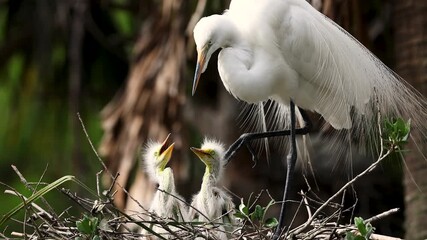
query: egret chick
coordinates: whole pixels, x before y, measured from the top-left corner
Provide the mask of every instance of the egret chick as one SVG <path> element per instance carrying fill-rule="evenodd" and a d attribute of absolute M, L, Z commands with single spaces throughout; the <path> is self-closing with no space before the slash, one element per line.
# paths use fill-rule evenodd
<path fill-rule="evenodd" d="M 217 230 L 212 234 L 215 239 L 228 239 L 236 223 L 235 219 L 233 215 L 235 206 L 230 196 L 218 186 L 218 184 L 222 176 L 225 162 L 224 157 L 225 150 L 222 144 L 216 141 L 208 139 L 205 139 L 200 149 L 192 147 L 191 149 L 206 166 L 200 190 L 193 198 L 189 212 L 189 219 L 193 221 L 214 223 L 207 226 L 218 225 Z"/>
<path fill-rule="evenodd" d="M 168 146 L 167 143 L 169 136 L 169 134 L 163 143 L 156 142 L 152 142 L 148 144 L 144 152 L 143 157 L 145 161 L 146 172 L 147 172 L 151 180 L 158 184 L 158 187 L 150 206 L 149 212 L 167 220 L 182 222 L 187 220 L 187 216 L 188 210 L 182 199 L 184 199 L 176 192 L 173 173 L 171 168 L 165 167 L 171 158 L 174 146 L 174 143 Z M 151 226 L 153 231 L 159 234 L 170 233 L 165 228 L 155 225 Z M 152 216 L 149 220 L 154 220 Z M 145 230 L 143 233 L 147 233 Z"/>

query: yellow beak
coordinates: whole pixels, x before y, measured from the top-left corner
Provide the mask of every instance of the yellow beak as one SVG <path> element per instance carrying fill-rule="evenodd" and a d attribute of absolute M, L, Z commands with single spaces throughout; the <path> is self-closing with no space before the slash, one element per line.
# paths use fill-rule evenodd
<path fill-rule="evenodd" d="M 172 143 L 172 144 L 168 146 L 167 144 L 170 134 L 169 134 L 162 144 L 162 145 L 159 152 L 160 164 L 160 169 L 162 170 L 164 169 L 171 158 L 175 143 Z"/>
<path fill-rule="evenodd" d="M 210 166 L 210 162 L 209 159 L 211 155 L 205 151 L 201 149 L 192 147 L 190 149 L 192 150 L 205 165 Z"/>
<path fill-rule="evenodd" d="M 193 82 L 192 93 L 193 97 L 195 93 L 202 73 L 204 68 L 204 66 L 206 63 L 206 55 L 209 49 L 208 47 L 204 47 L 198 54 L 197 64 L 196 67 L 194 79 Z"/>

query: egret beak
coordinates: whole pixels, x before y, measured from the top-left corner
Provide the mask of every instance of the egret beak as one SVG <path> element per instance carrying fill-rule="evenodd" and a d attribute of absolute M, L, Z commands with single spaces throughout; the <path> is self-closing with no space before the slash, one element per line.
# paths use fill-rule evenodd
<path fill-rule="evenodd" d="M 172 143 L 172 144 L 168 146 L 167 144 L 170 134 L 169 134 L 162 144 L 162 145 L 159 152 L 159 156 L 160 162 L 159 167 L 162 171 L 165 168 L 170 159 L 171 158 L 175 143 Z"/>
<path fill-rule="evenodd" d="M 190 149 L 195 153 L 202 162 L 209 167 L 211 166 L 210 161 L 207 160 L 212 156 L 209 153 L 201 149 L 192 147 Z"/>
<path fill-rule="evenodd" d="M 195 93 L 199 82 L 199 80 L 204 68 L 204 66 L 206 63 L 206 56 L 209 49 L 208 47 L 204 47 L 198 54 L 197 64 L 196 67 L 194 79 L 193 82 L 192 95 L 193 97 Z"/>

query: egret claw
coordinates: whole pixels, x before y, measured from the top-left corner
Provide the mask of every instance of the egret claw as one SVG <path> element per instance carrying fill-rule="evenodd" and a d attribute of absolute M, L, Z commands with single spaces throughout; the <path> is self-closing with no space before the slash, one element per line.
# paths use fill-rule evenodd
<path fill-rule="evenodd" d="M 254 150 L 252 146 L 247 142 L 245 144 L 252 157 L 252 160 L 254 163 L 252 167 L 253 168 L 257 165 L 258 159 L 257 155 L 256 155 Z"/>

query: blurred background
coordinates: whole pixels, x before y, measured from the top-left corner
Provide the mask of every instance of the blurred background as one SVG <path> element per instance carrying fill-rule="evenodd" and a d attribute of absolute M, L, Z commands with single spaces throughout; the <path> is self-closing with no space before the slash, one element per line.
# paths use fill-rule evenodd
<path fill-rule="evenodd" d="M 0 0 L 0 179 L 2 183 L 0 197 L 0 215 L 19 203 L 19 199 L 2 193 L 9 186 L 29 195 L 10 165 L 15 165 L 29 181 L 51 182 L 64 175 L 74 175 L 91 187 L 96 188 L 96 175 L 102 168 L 85 135 L 77 115 L 80 114 L 92 142 L 112 173 L 120 172 L 118 182 L 128 190 L 130 194 L 144 205 L 148 204 L 155 188 L 141 170 L 140 151 L 149 139 L 162 141 L 169 132 L 176 145 L 171 163 L 179 191 L 188 201 L 199 188 L 204 169 L 201 163 L 188 151 L 190 146 L 199 146 L 204 136 L 214 137 L 229 146 L 243 131 L 239 117 L 243 104 L 232 98 L 225 90 L 218 76 L 215 55 L 211 61 L 195 96 L 191 98 L 191 88 L 196 59 L 192 30 L 199 17 L 221 12 L 228 7 L 229 1 L 219 0 Z M 427 93 L 427 5 L 425 0 L 402 1 L 382 0 L 361 1 L 357 0 L 312 0 L 316 7 L 347 30 L 421 92 Z M 427 237 L 427 163 L 421 159 L 411 158 L 409 152 L 406 163 L 390 161 L 357 183 L 347 196 L 345 205 L 349 207 L 357 203 L 353 214 L 366 218 L 398 206 L 402 211 L 374 224 L 378 233 L 400 237 L 419 239 Z M 247 199 L 251 193 L 256 194 L 267 188 L 274 199 L 281 200 L 285 169 L 282 164 L 283 155 L 275 154 L 273 146 L 270 162 L 265 161 L 265 154 L 260 154 L 260 160 L 254 168 L 248 152 L 243 148 L 227 168 L 227 174 L 223 183 L 235 196 L 236 203 L 242 197 Z M 326 133 L 316 132 L 313 136 L 312 173 L 299 169 L 295 190 L 308 189 L 303 174 L 318 196 L 325 200 L 342 186 L 349 178 L 348 166 L 337 164 L 334 155 L 319 141 Z M 138 211 L 138 206 L 119 190 L 114 199 L 117 206 L 128 211 Z M 354 156 L 353 169 L 356 174 L 373 161 L 363 156 Z M 65 197 L 59 193 L 47 195 L 58 209 L 65 209 L 70 202 L 59 200 Z M 111 178 L 105 174 L 102 185 L 109 187 Z M 259 201 L 265 205 L 270 199 L 264 193 Z M 278 205 L 269 212 L 274 216 L 278 213 Z M 292 199 L 300 200 L 299 195 L 293 194 Z M 350 222 L 350 213 L 344 221 Z M 319 116 L 312 115 L 320 123 Z"/>

